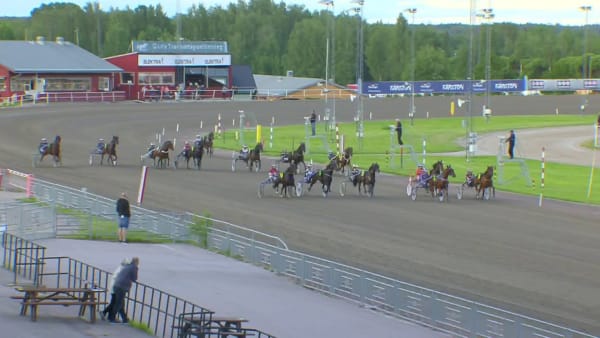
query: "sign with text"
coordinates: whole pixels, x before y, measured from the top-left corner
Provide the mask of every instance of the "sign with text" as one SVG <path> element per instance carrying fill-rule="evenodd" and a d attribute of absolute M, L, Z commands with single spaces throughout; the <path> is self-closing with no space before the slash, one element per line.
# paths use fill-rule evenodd
<path fill-rule="evenodd" d="M 195 55 L 193 54 L 187 55 L 155 54 L 151 55 L 141 54 L 138 57 L 138 66 L 144 67 L 146 66 L 150 67 L 155 66 L 231 66 L 231 55 L 227 54 L 215 55 Z"/>
<path fill-rule="evenodd" d="M 173 42 L 165 41 L 132 41 L 132 51 L 140 53 L 171 54 L 225 54 L 229 53 L 227 41 L 171 41 Z"/>
<path fill-rule="evenodd" d="M 465 80 L 431 81 L 414 81 L 414 93 L 419 95 L 428 94 L 462 94 L 471 90 L 475 93 L 485 93 L 488 89 L 492 92 L 517 92 L 525 90 L 524 80 L 518 79 L 512 80 L 491 80 L 489 83 L 484 80 L 469 81 Z M 399 82 L 387 81 L 389 82 L 365 82 L 363 85 L 363 94 L 375 94 L 394 95 L 403 94 L 405 95 L 413 93 L 412 82 L 403 81 Z"/>

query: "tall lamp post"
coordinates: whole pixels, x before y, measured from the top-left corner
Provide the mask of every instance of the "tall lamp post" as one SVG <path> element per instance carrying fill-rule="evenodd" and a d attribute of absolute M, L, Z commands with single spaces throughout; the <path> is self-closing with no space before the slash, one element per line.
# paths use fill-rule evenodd
<path fill-rule="evenodd" d="M 476 0 L 470 0 L 469 19 L 470 28 L 469 29 L 469 47 L 468 54 L 467 77 L 467 84 L 468 98 L 466 102 L 468 106 L 467 111 L 468 116 L 466 132 L 466 145 L 465 149 L 466 157 L 466 162 L 470 161 L 471 153 L 474 147 L 472 135 L 473 131 L 472 120 L 472 116 L 473 82 L 473 55 L 474 33 L 474 27 L 476 16 Z"/>
<path fill-rule="evenodd" d="M 588 20 L 589 12 L 591 11 L 592 7 L 588 5 L 585 5 L 578 8 L 585 13 L 585 20 L 583 30 L 584 34 L 583 41 L 582 67 L 582 89 L 586 90 L 585 81 L 587 72 L 586 68 L 587 68 L 586 56 L 587 50 L 587 32 Z M 582 113 L 584 112 L 588 101 L 587 95 L 586 94 L 584 101 L 580 107 Z"/>
<path fill-rule="evenodd" d="M 485 8 L 481 10 L 481 17 L 487 22 L 486 35 L 486 66 L 485 70 L 486 88 L 486 95 L 484 111 L 483 112 L 486 117 L 492 112 L 489 110 L 491 106 L 490 102 L 491 82 L 491 21 L 494 19 L 495 15 L 492 8 Z"/>
<path fill-rule="evenodd" d="M 329 110 L 329 103 L 328 97 L 330 80 L 335 84 L 335 41 L 334 0 L 320 0 L 319 3 L 331 9 L 330 17 L 328 19 L 326 50 L 325 89 L 325 101 L 326 109 Z M 328 114 L 329 120 L 329 130 L 334 130 L 336 122 L 336 98 L 334 94 L 331 104 L 331 115 Z"/>
<path fill-rule="evenodd" d="M 584 12 L 585 16 L 585 18 L 583 30 L 584 35 L 583 40 L 583 45 L 582 66 L 582 79 L 585 79 L 587 74 L 586 67 L 587 62 L 586 61 L 585 55 L 587 52 L 587 33 L 588 19 L 589 13 L 593 7 L 589 6 L 581 6 L 580 5 L 579 10 Z"/>
<path fill-rule="evenodd" d="M 356 4 L 359 6 L 355 10 L 359 20 L 358 38 L 357 45 L 357 58 L 358 62 L 356 79 L 357 77 L 357 109 L 355 119 L 357 123 L 357 129 L 356 133 L 359 145 L 359 147 L 362 147 L 362 142 L 364 135 L 364 105 L 362 92 L 363 88 L 364 56 L 363 18 L 363 12 L 364 0 L 352 0 L 351 2 Z"/>
<path fill-rule="evenodd" d="M 412 126 L 414 121 L 415 109 L 415 15 L 417 12 L 417 8 L 409 8 L 405 11 L 412 15 L 411 30 L 411 89 L 410 108 L 409 117 Z"/>

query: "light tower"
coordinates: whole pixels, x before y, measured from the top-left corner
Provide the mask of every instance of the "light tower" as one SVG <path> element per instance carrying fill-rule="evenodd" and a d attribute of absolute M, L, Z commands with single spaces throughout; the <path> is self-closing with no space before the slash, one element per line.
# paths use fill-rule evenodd
<path fill-rule="evenodd" d="M 357 45 L 357 58 L 358 62 L 357 67 L 357 76 L 356 74 L 357 82 L 357 107 L 355 119 L 357 126 L 356 134 L 360 148 L 362 146 L 362 142 L 364 135 L 364 112 L 363 91 L 364 56 L 363 13 L 364 0 L 352 0 L 351 2 L 358 5 L 355 10 L 359 20 L 358 38 Z"/>
<path fill-rule="evenodd" d="M 417 8 L 407 8 L 406 12 L 410 13 L 412 17 L 411 28 L 411 88 L 410 109 L 409 116 L 412 126 L 414 121 L 415 111 L 415 15 L 417 12 Z"/>

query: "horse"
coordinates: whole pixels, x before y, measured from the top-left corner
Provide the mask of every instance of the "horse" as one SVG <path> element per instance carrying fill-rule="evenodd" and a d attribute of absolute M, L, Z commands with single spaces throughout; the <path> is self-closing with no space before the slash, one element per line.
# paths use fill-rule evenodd
<path fill-rule="evenodd" d="M 448 200 L 448 191 L 449 183 L 448 176 L 456 177 L 454 169 L 449 165 L 447 165 L 440 175 L 434 177 L 433 181 L 430 185 L 430 190 L 433 196 L 437 194 L 440 198 L 440 202 L 445 199 Z"/>
<path fill-rule="evenodd" d="M 252 171 L 253 166 L 256 165 L 256 171 L 259 171 L 261 167 L 261 163 L 260 154 L 263 150 L 263 144 L 262 142 L 258 142 L 254 148 L 254 149 L 250 150 L 246 162 L 248 165 L 249 170 Z"/>
<path fill-rule="evenodd" d="M 292 188 L 290 195 L 291 197 L 295 193 L 295 189 L 296 189 L 294 176 L 297 170 L 297 166 L 292 162 L 289 167 L 282 173 L 280 173 L 280 178 L 274 185 L 276 190 L 280 184 L 281 185 L 280 194 L 283 197 L 288 197 L 288 189 Z"/>
<path fill-rule="evenodd" d="M 488 166 L 485 172 L 481 173 L 476 179 L 475 187 L 476 189 L 476 199 L 479 199 L 481 192 L 482 196 L 481 195 L 482 199 L 489 199 L 489 194 L 486 198 L 486 189 L 491 189 L 492 195 L 495 196 L 495 188 L 493 185 L 493 174 L 494 170 L 493 166 Z"/>
<path fill-rule="evenodd" d="M 172 141 L 168 140 L 161 145 L 161 147 L 153 151 L 154 165 L 156 167 L 166 168 L 165 167 L 165 160 L 167 168 L 170 164 L 169 159 L 169 151 L 174 151 L 174 146 Z M 158 158 L 158 163 L 157 161 Z"/>
<path fill-rule="evenodd" d="M 350 167 L 351 163 L 351 158 L 353 154 L 353 148 L 351 147 L 347 147 L 341 155 L 335 157 L 334 159 L 336 163 L 336 170 L 341 172 L 342 174 L 345 172 L 345 168 Z"/>
<path fill-rule="evenodd" d="M 54 162 L 54 166 L 62 165 L 61 152 L 61 137 L 58 135 L 56 135 L 54 140 L 55 141 L 51 143 L 46 147 L 40 150 L 40 158 L 39 163 L 43 160 L 45 156 L 50 155 L 52 156 Z"/>
<path fill-rule="evenodd" d="M 211 131 L 208 135 L 204 137 L 204 141 L 203 144 L 207 154 L 209 155 L 209 158 L 212 158 L 213 152 L 213 146 L 214 136 L 214 132 Z"/>
<path fill-rule="evenodd" d="M 179 160 L 183 158 L 186 162 L 186 168 L 189 169 L 189 164 L 190 160 L 192 157 L 193 148 L 189 150 L 182 150 L 177 156 L 174 162 L 176 167 L 178 167 Z"/>
<path fill-rule="evenodd" d="M 433 164 L 432 168 L 429 173 L 429 174 L 431 177 L 435 177 L 441 175 L 444 170 L 444 167 L 443 162 L 441 159 Z"/>
<path fill-rule="evenodd" d="M 378 163 L 372 163 L 368 170 L 363 173 L 362 177 L 359 181 L 358 187 L 359 189 L 359 195 L 361 192 L 361 182 L 365 193 L 372 197 L 374 193 L 375 181 L 375 174 L 381 171 Z"/>
<path fill-rule="evenodd" d="M 301 162 L 303 166 L 303 171 L 307 170 L 306 169 L 306 165 L 304 161 L 304 154 L 306 150 L 306 147 L 304 142 L 302 142 L 296 150 L 291 154 L 290 158 L 290 162 L 294 164 L 296 168 L 296 170 L 300 170 L 299 165 Z"/>
<path fill-rule="evenodd" d="M 119 144 L 119 137 L 117 136 L 113 136 L 111 141 L 104 147 L 102 152 L 101 155 L 101 160 L 100 165 L 103 165 L 104 156 L 107 155 L 107 161 L 114 166 L 116 166 L 117 162 L 116 145 Z"/>
<path fill-rule="evenodd" d="M 194 160 L 194 167 L 198 170 L 200 170 L 200 166 L 202 165 L 202 158 L 204 155 L 204 150 L 205 148 L 203 142 L 200 144 L 194 144 L 190 155 Z"/>
<path fill-rule="evenodd" d="M 309 184 L 308 191 L 310 191 L 313 185 L 317 182 L 321 182 L 323 194 L 326 198 L 327 193 L 331 192 L 331 185 L 333 177 L 333 173 L 336 167 L 335 161 L 331 161 L 325 168 L 320 170 L 314 175 L 310 179 Z"/>

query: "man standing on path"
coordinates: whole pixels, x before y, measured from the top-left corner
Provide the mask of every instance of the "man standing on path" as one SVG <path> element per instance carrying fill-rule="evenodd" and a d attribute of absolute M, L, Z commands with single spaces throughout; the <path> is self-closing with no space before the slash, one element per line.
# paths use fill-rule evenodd
<path fill-rule="evenodd" d="M 124 313 L 125 294 L 130 290 L 132 283 L 136 281 L 138 276 L 139 257 L 133 257 L 130 263 L 122 267 L 115 279 L 113 284 L 114 300 L 113 306 L 109 312 L 108 320 L 113 323 L 116 323 L 116 314 L 122 312 Z"/>
<path fill-rule="evenodd" d="M 313 110 L 311 115 L 310 116 L 310 122 L 312 130 L 312 136 L 315 136 L 316 134 L 316 114 L 314 110 Z"/>
<path fill-rule="evenodd" d="M 118 232 L 119 242 L 126 243 L 127 230 L 129 225 L 129 220 L 131 215 L 130 212 L 130 207 L 128 199 L 127 201 L 127 196 L 125 192 L 122 192 L 121 197 L 117 200 L 116 207 L 116 211 L 118 215 Z"/>
<path fill-rule="evenodd" d="M 397 133 L 398 143 L 399 145 L 403 145 L 402 136 L 402 124 L 400 120 L 401 119 L 396 119 L 396 127 L 395 129 Z"/>
<path fill-rule="evenodd" d="M 514 158 L 514 148 L 516 140 L 516 136 L 514 132 L 514 130 L 511 130 L 509 135 L 505 142 L 508 143 L 508 154 L 511 160 L 512 159 Z"/>

